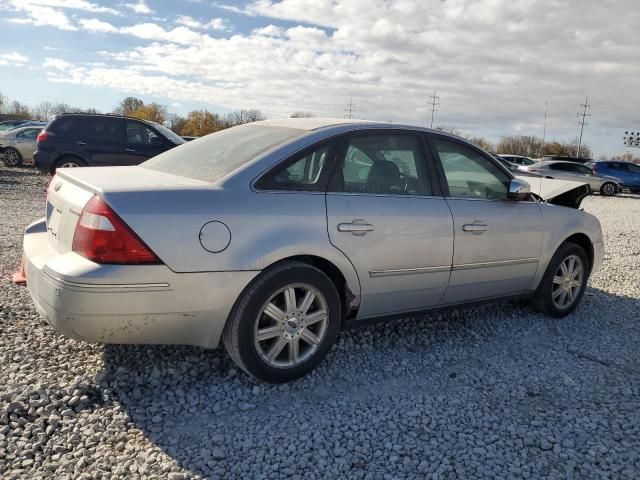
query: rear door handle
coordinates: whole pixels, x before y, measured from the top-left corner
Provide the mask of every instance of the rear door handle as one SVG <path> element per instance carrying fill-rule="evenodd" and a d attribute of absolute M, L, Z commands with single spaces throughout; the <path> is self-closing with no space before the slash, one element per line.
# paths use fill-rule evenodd
<path fill-rule="evenodd" d="M 75 142 L 79 145 L 83 145 L 82 146 L 87 144 L 87 143 L 83 141 L 82 141 Z"/>
<path fill-rule="evenodd" d="M 337 225 L 337 230 L 340 232 L 348 232 L 354 235 L 359 236 L 365 235 L 366 233 L 374 230 L 374 226 L 368 223 L 364 220 L 356 219 L 349 223 L 341 223 Z"/>
<path fill-rule="evenodd" d="M 479 234 L 487 230 L 488 228 L 486 224 L 484 224 L 475 222 L 471 224 L 465 224 L 462 226 L 462 230 L 466 232 L 470 232 L 472 233 Z"/>
<path fill-rule="evenodd" d="M 135 152 L 135 149 L 127 148 L 126 147 L 125 151 L 130 152 Z"/>

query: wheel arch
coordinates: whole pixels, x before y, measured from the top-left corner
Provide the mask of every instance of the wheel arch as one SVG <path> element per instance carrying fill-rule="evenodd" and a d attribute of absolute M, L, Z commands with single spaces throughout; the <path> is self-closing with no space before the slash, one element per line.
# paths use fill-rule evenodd
<path fill-rule="evenodd" d="M 593 244 L 590 238 L 586 234 L 582 233 L 574 233 L 563 241 L 557 248 L 566 243 L 573 243 L 579 245 L 587 254 L 589 262 L 589 269 L 591 270 L 593 266 L 594 260 L 594 249 Z"/>

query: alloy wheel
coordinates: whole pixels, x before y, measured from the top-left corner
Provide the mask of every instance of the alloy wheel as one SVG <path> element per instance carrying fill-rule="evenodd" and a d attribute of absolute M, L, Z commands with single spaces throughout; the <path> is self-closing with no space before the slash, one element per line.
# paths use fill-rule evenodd
<path fill-rule="evenodd" d="M 565 309 L 571 306 L 578 297 L 583 284 L 584 268 L 583 263 L 579 256 L 575 255 L 570 255 L 561 262 L 553 278 L 552 297 L 555 306 L 560 309 Z"/>
<path fill-rule="evenodd" d="M 12 166 L 10 167 L 16 166 L 18 165 L 20 160 L 18 152 L 14 150 L 10 149 L 4 152 L 4 163 L 8 166 Z"/>
<path fill-rule="evenodd" d="M 80 167 L 80 165 L 74 162 L 67 161 L 69 162 L 65 162 L 60 165 L 60 168 L 71 168 Z"/>
<path fill-rule="evenodd" d="M 615 186 L 611 183 L 606 183 L 603 187 L 603 192 L 605 195 L 610 196 L 614 195 L 616 190 Z"/>
<path fill-rule="evenodd" d="M 289 284 L 272 295 L 262 308 L 256 320 L 254 330 L 254 342 L 256 350 L 264 362 L 274 368 L 289 368 L 297 366 L 311 358 L 321 345 L 327 331 L 328 321 L 328 312 L 327 301 L 321 292 L 313 286 L 306 284 Z"/>

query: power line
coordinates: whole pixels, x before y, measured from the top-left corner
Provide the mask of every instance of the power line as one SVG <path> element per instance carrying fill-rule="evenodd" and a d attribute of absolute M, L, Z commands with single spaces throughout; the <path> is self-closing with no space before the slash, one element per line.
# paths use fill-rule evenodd
<path fill-rule="evenodd" d="M 433 128 L 434 115 L 440 105 L 439 100 L 440 96 L 437 96 L 437 90 L 436 92 L 435 90 L 433 95 L 429 97 L 430 101 L 427 101 L 427 104 L 431 106 L 431 128 Z"/>
<path fill-rule="evenodd" d="M 352 119 L 352 115 L 356 110 L 355 106 L 353 103 L 352 99 L 350 99 L 345 108 L 345 113 L 344 118 Z"/>
<path fill-rule="evenodd" d="M 587 102 L 589 102 L 589 97 L 587 96 L 584 104 L 579 105 L 583 108 L 582 113 L 578 112 L 576 117 L 580 119 L 578 123 L 580 126 L 580 131 L 579 142 L 577 152 L 577 157 L 580 157 L 581 145 L 584 127 L 588 125 L 587 121 L 586 121 L 588 117 L 591 117 L 591 114 L 587 114 L 587 110 L 591 109 L 591 105 Z"/>

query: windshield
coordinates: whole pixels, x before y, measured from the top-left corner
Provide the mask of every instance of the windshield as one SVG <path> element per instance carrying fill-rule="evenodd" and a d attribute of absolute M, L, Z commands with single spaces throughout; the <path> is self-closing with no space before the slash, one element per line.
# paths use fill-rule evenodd
<path fill-rule="evenodd" d="M 160 124 L 154 124 L 154 127 L 169 140 L 174 143 L 178 145 L 185 143 L 185 140 L 168 128 Z"/>
<path fill-rule="evenodd" d="M 223 130 L 189 142 L 167 151 L 141 164 L 143 167 L 168 173 L 205 181 L 213 182 L 218 180 L 263 153 L 275 147 L 306 133 L 304 130 L 290 128 L 254 125 L 249 124 Z"/>

